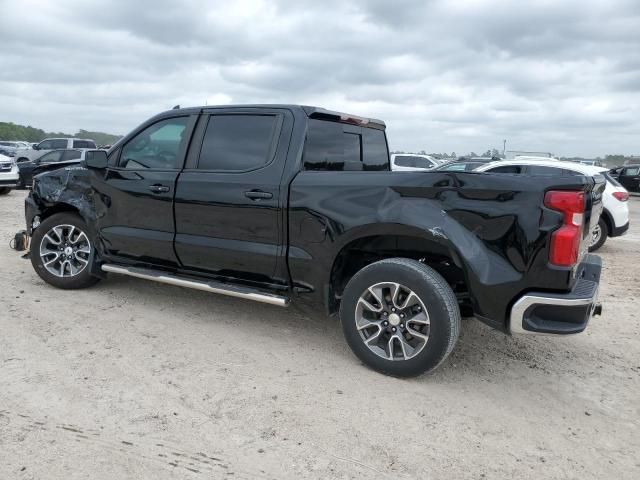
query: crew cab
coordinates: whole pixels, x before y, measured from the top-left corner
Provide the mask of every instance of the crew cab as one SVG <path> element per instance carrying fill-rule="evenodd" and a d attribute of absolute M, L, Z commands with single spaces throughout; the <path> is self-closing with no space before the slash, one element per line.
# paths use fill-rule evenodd
<path fill-rule="evenodd" d="M 475 317 L 506 333 L 572 334 L 583 331 L 592 315 L 600 312 L 597 295 L 601 266 L 600 258 L 587 252 L 592 227 L 598 222 L 604 183 L 591 175 L 560 178 L 494 175 L 471 172 L 391 172 L 384 122 L 314 107 L 291 105 L 252 105 L 188 108 L 165 111 L 142 124 L 107 151 L 88 151 L 84 163 L 36 175 L 33 188 L 26 200 L 26 221 L 31 240 L 31 260 L 37 275 L 53 286 L 65 289 L 86 288 L 108 274 L 122 274 L 286 307 L 292 302 L 340 316 L 345 338 L 356 355 L 370 367 L 391 375 L 410 376 L 433 370 L 448 356 L 456 344 L 462 315 Z"/>

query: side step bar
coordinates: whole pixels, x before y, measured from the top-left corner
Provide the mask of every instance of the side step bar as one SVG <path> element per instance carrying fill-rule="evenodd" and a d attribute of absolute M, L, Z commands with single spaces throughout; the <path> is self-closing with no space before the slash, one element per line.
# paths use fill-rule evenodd
<path fill-rule="evenodd" d="M 106 272 L 121 274 L 167 284 L 195 289 L 228 296 L 241 298 L 283 307 L 289 306 L 289 298 L 283 297 L 247 287 L 229 285 L 219 282 L 183 278 L 157 270 L 122 266 L 110 264 L 104 264 L 101 268 Z"/>

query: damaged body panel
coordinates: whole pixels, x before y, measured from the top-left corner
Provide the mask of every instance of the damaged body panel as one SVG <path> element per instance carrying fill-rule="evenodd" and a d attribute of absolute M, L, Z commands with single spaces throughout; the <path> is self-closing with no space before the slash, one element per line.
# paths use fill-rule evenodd
<path fill-rule="evenodd" d="M 35 178 L 33 188 L 25 202 L 27 231 L 32 234 L 33 221 L 37 216 L 40 222 L 51 214 L 62 211 L 76 211 L 88 225 L 94 224 L 96 219 L 95 208 L 93 200 L 93 192 L 89 178 L 91 173 L 88 169 L 81 166 L 75 165 L 43 172 Z"/>

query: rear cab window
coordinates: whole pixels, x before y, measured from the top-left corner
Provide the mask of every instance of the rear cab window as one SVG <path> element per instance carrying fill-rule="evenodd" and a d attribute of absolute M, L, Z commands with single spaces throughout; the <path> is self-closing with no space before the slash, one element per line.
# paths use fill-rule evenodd
<path fill-rule="evenodd" d="M 305 170 L 312 171 L 390 171 L 390 164 L 388 148 L 384 130 L 310 118 L 308 122 L 308 128 L 303 157 L 303 165 Z"/>

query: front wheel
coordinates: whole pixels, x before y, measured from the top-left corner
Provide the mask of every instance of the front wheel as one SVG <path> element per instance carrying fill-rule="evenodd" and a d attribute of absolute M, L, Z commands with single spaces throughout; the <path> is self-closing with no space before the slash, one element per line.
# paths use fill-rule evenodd
<path fill-rule="evenodd" d="M 455 295 L 446 281 L 433 269 L 415 260 L 403 258 L 391 258 L 372 263 L 355 274 L 345 288 L 340 310 L 341 322 L 346 339 L 353 352 L 368 366 L 383 373 L 400 377 L 409 377 L 432 371 L 444 361 L 454 348 L 460 330 L 460 312 Z"/>
<path fill-rule="evenodd" d="M 11 190 L 11 188 L 5 187 L 0 187 L 0 195 L 8 195 Z"/>
<path fill-rule="evenodd" d="M 601 218 L 600 218 L 597 226 L 593 229 L 591 239 L 591 243 L 589 247 L 589 251 L 593 252 L 599 249 L 605 242 L 608 236 L 609 232 L 606 222 Z"/>
<path fill-rule="evenodd" d="M 35 230 L 32 237 L 30 255 L 32 264 L 37 274 L 46 282 L 53 286 L 63 289 L 78 289 L 87 287 L 96 283 L 99 279 L 91 275 L 90 271 L 94 256 L 94 246 L 90 238 L 87 225 L 77 214 L 69 213 L 60 213 L 51 216 L 42 222 Z"/>

